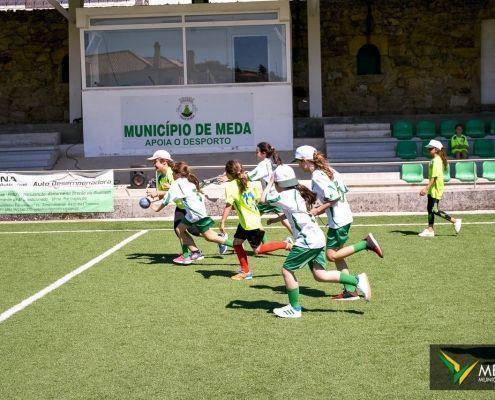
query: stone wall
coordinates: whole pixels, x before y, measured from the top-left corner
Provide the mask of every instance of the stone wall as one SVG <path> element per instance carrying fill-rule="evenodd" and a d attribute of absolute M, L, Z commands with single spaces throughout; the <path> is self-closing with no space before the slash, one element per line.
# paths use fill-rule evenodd
<path fill-rule="evenodd" d="M 480 99 L 480 25 L 482 19 L 495 18 L 495 0 L 375 0 L 373 7 L 373 28 L 371 41 L 381 52 L 381 75 L 357 75 L 357 53 L 360 47 L 367 43 L 366 28 L 367 7 L 364 0 L 321 0 L 322 79 L 323 83 L 323 116 L 398 114 L 478 112 L 482 110 Z"/>
<path fill-rule="evenodd" d="M 63 122 L 68 121 L 69 97 L 68 83 L 62 83 L 62 60 L 68 53 L 68 29 L 66 20 L 57 12 L 53 10 L 35 11 L 0 12 L 0 124 L 15 123 L 30 123 Z"/>

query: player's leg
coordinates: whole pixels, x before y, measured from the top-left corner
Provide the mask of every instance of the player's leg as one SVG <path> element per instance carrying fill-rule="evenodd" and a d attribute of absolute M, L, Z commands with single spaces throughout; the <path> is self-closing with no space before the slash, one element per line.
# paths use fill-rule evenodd
<path fill-rule="evenodd" d="M 433 237 L 434 235 L 434 223 L 435 215 L 433 211 L 435 200 L 432 196 L 428 194 L 427 198 L 427 202 L 428 224 L 428 228 L 427 228 L 421 232 L 418 236 L 423 237 Z"/>
<path fill-rule="evenodd" d="M 299 287 L 298 282 L 293 271 L 283 267 L 282 272 L 286 288 L 289 301 L 289 304 L 283 307 L 273 309 L 273 311 L 276 316 L 283 318 L 301 318 L 301 306 L 299 302 Z"/>
<path fill-rule="evenodd" d="M 363 295 L 365 299 L 369 301 L 371 297 L 371 289 L 369 285 L 368 279 L 366 274 L 364 273 L 358 275 L 346 274 L 336 270 L 330 271 L 326 271 L 323 267 L 318 260 L 314 260 L 310 266 L 313 274 L 314 279 L 319 282 L 340 283 L 347 285 L 351 285 L 356 287 L 359 292 Z"/>
<path fill-rule="evenodd" d="M 185 258 L 189 258 L 190 256 L 193 260 L 199 260 L 204 258 L 201 252 L 197 247 L 193 239 L 189 236 L 189 242 L 193 242 L 191 246 L 189 246 L 182 244 L 181 245 L 182 256 Z M 185 218 L 185 210 L 176 207 L 174 214 L 174 231 L 177 236 L 180 240 L 180 235 L 178 229 L 177 229 L 183 218 Z M 185 234 L 188 234 L 187 230 Z"/>
<path fill-rule="evenodd" d="M 441 210 L 439 210 L 439 201 L 438 199 L 434 199 L 434 204 L 432 210 L 433 214 L 438 216 L 454 224 L 454 228 L 456 233 L 459 233 L 462 223 L 462 219 L 457 218 L 457 219 L 451 216 L 445 212 Z"/>
<path fill-rule="evenodd" d="M 181 254 L 173 260 L 174 263 L 179 264 L 186 265 L 190 264 L 194 261 L 190 255 L 200 251 L 195 247 L 192 237 L 187 233 L 187 225 L 181 222 L 177 226 L 175 230 L 180 240 L 182 249 L 182 254 Z M 188 249 L 196 249 L 191 253 Z"/>
<path fill-rule="evenodd" d="M 247 231 L 243 229 L 239 224 L 234 235 L 233 245 L 234 251 L 238 258 L 240 264 L 240 268 L 237 274 L 232 277 L 233 280 L 252 280 L 252 272 L 249 267 L 247 254 L 243 247 L 243 243 L 246 239 L 247 235 L 246 234 Z"/>
<path fill-rule="evenodd" d="M 279 250 L 291 250 L 292 246 L 293 246 L 292 241 L 277 241 L 263 242 L 263 238 L 266 237 L 265 231 L 259 229 L 252 232 L 247 239 L 251 246 L 253 250 L 256 254 L 263 254 L 268 253 Z"/>
<path fill-rule="evenodd" d="M 332 262 L 336 262 L 336 260 L 343 259 L 358 252 L 365 250 L 374 251 L 379 257 L 383 258 L 383 252 L 378 242 L 374 237 L 372 233 L 370 233 L 362 240 L 354 244 L 355 245 L 344 246 L 348 239 L 349 235 L 349 231 L 351 224 L 349 224 L 340 228 L 336 229 L 329 228 L 327 234 L 327 259 Z"/>

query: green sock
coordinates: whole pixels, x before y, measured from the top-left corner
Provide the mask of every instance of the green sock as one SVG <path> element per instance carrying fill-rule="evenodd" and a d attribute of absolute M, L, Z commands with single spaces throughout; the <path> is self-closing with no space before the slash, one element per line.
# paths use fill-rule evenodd
<path fill-rule="evenodd" d="M 298 287 L 294 289 L 287 289 L 287 293 L 289 298 L 289 301 L 291 305 L 294 309 L 299 310 L 301 309 L 301 307 L 299 303 L 299 287 Z"/>
<path fill-rule="evenodd" d="M 361 240 L 361 241 L 353 245 L 354 252 L 356 253 L 363 250 L 366 250 L 367 246 L 367 242 L 365 240 Z"/>
<path fill-rule="evenodd" d="M 264 244 L 268 242 L 268 240 L 267 233 L 265 232 L 262 239 L 262 243 Z"/>
<path fill-rule="evenodd" d="M 355 287 L 357 285 L 358 281 L 355 275 L 347 274 L 341 272 L 340 275 L 339 279 L 339 283 L 341 283 L 345 285 L 351 285 Z"/>
<path fill-rule="evenodd" d="M 188 246 L 186 245 L 181 245 L 182 251 L 183 256 L 186 258 L 190 256 L 190 252 Z"/>
<path fill-rule="evenodd" d="M 354 292 L 356 290 L 356 286 L 354 285 L 348 284 L 344 284 L 344 288 L 349 292 Z M 342 273 L 340 274 L 349 275 L 349 273 L 341 272 Z"/>
<path fill-rule="evenodd" d="M 233 242 L 231 239 L 227 239 L 223 244 L 231 248 L 233 248 L 234 247 Z"/>

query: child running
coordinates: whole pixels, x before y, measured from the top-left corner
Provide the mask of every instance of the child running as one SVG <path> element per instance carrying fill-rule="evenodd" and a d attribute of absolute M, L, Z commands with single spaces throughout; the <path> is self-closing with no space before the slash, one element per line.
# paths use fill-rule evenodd
<path fill-rule="evenodd" d="M 425 147 L 429 149 L 429 154 L 432 159 L 429 163 L 428 174 L 429 181 L 426 187 L 420 191 L 420 196 L 424 196 L 427 195 L 428 200 L 427 204 L 428 220 L 428 227 L 419 234 L 420 237 L 435 237 L 434 224 L 435 215 L 445 219 L 453 224 L 455 232 L 459 233 L 461 228 L 462 220 L 454 218 L 438 208 L 439 202 L 443 196 L 444 188 L 444 172 L 448 167 L 445 151 L 441 142 L 434 140 L 430 140 L 429 144 Z"/>
<path fill-rule="evenodd" d="M 181 220 L 176 229 L 181 242 L 183 252 L 186 252 L 188 248 L 193 248 L 193 251 L 198 251 L 194 244 L 194 241 L 188 233 L 189 228 L 194 227 L 199 231 L 200 235 L 208 241 L 219 244 L 220 253 L 224 253 L 224 246 L 233 247 L 232 241 L 219 235 L 210 228 L 214 225 L 214 221 L 207 215 L 205 204 L 204 197 L 200 189 L 199 179 L 191 173 L 189 166 L 184 162 L 180 162 L 173 165 L 172 169 L 174 180 L 162 201 L 159 205 L 151 205 L 152 209 L 157 212 L 161 210 L 171 202 L 182 201 L 186 211 L 185 215 Z M 182 264 L 190 264 L 186 257 L 183 257 L 187 260 Z"/>
<path fill-rule="evenodd" d="M 363 294 L 366 300 L 371 300 L 371 290 L 368 280 L 367 275 L 363 273 L 359 275 L 346 274 L 337 270 L 331 271 L 325 271 L 325 237 L 312 215 L 308 212 L 308 208 L 312 207 L 316 200 L 316 195 L 297 181 L 294 170 L 285 164 L 277 168 L 264 191 L 261 198 L 261 203 L 269 200 L 282 207 L 294 233 L 295 243 L 283 265 L 282 272 L 287 290 L 290 305 L 273 309 L 274 314 L 283 318 L 301 318 L 301 306 L 299 302 L 299 289 L 298 282 L 295 276 L 295 271 L 309 264 L 315 281 L 339 283 L 355 286 L 359 293 Z M 270 199 L 270 192 L 274 186 L 277 193 L 276 197 Z"/>
<path fill-rule="evenodd" d="M 343 273 L 350 274 L 345 258 L 360 251 L 367 250 L 374 251 L 379 257 L 383 258 L 383 250 L 370 232 L 364 239 L 353 245 L 345 246 L 349 236 L 349 232 L 353 219 L 352 213 L 346 197 L 348 190 L 340 174 L 330 166 L 326 158 L 313 147 L 308 145 L 296 148 L 295 159 L 303 170 L 312 174 L 312 190 L 316 195 L 320 205 L 312 209 L 311 213 L 315 216 L 327 213 L 328 227 L 326 243 L 326 256 L 328 260 L 335 263 L 337 269 Z M 360 300 L 360 298 L 355 286 L 346 284 L 342 292 L 331 297 L 333 300 L 342 301 Z"/>
<path fill-rule="evenodd" d="M 235 209 L 239 218 L 239 224 L 235 233 L 233 244 L 234 250 L 239 260 L 241 267 L 238 273 L 231 278 L 234 280 L 251 280 L 253 277 L 252 271 L 249 266 L 247 255 L 243 247 L 243 243 L 246 239 L 256 254 L 260 254 L 282 249 L 290 249 L 293 245 L 289 242 L 277 241 L 261 244 L 265 233 L 262 229 L 261 216 L 257 205 L 260 200 L 260 194 L 258 188 L 249 181 L 241 163 L 236 160 L 229 160 L 226 165 L 225 170 L 226 176 L 229 180 L 225 187 L 225 200 L 226 204 L 223 213 L 220 225 L 220 231 L 225 234 L 225 223 L 233 207 Z"/>
<path fill-rule="evenodd" d="M 273 167 L 281 165 L 282 161 L 275 148 L 266 142 L 261 142 L 257 144 L 256 151 L 256 156 L 260 161 L 255 169 L 247 173 L 247 176 L 250 181 L 261 181 L 263 187 L 266 187 L 273 172 Z M 280 221 L 289 231 L 292 234 L 290 223 L 283 217 L 283 212 L 282 208 L 277 206 L 269 201 L 267 203 L 257 205 L 261 215 L 269 213 L 273 213 L 280 217 L 273 220 L 275 221 Z M 273 189 L 271 196 L 276 198 L 276 194 Z M 265 242 L 267 239 L 265 236 Z"/>
<path fill-rule="evenodd" d="M 163 199 L 172 184 L 174 180 L 172 169 L 173 161 L 169 152 L 165 150 L 157 150 L 148 160 L 152 161 L 156 171 L 156 188 L 147 188 L 147 196 L 152 198 L 154 200 Z M 174 263 L 181 264 L 189 264 L 195 261 L 205 259 L 202 253 L 196 246 L 193 239 L 191 238 L 193 245 L 189 248 L 182 248 L 181 254 L 173 260 Z M 178 236 L 178 234 L 176 229 L 186 212 L 183 203 L 179 200 L 177 200 L 174 215 L 174 230 Z M 188 233 L 199 237 L 199 230 L 193 226 L 188 229 Z M 196 249 L 193 251 L 190 249 Z"/>

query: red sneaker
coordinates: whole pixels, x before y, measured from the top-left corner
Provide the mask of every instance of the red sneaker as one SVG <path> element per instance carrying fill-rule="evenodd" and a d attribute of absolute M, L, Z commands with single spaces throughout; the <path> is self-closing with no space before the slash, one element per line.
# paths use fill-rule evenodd
<path fill-rule="evenodd" d="M 380 258 L 383 258 L 383 252 L 379 244 L 372 234 L 370 233 L 363 239 L 366 241 L 367 245 L 367 249 L 372 251 L 376 253 Z"/>
<path fill-rule="evenodd" d="M 358 294 L 357 290 L 350 292 L 345 289 L 342 292 L 336 295 L 332 295 L 331 298 L 332 300 L 341 301 L 350 301 L 359 300 L 360 298 L 359 294 Z"/>

